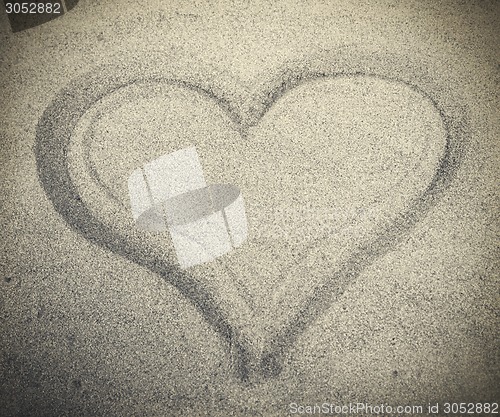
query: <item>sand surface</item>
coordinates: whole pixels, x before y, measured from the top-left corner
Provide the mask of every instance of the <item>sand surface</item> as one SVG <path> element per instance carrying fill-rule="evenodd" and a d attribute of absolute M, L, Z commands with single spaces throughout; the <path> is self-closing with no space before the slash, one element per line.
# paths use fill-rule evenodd
<path fill-rule="evenodd" d="M 104 2 L 82 1 L 59 19 L 12 34 L 6 14 L 0 12 L 0 242 L 0 327 L 0 416 L 197 416 L 293 416 L 291 405 L 351 404 L 424 406 L 438 403 L 441 416 L 446 402 L 500 402 L 498 218 L 500 4 L 492 1 L 397 2 L 245 1 L 140 3 L 114 0 Z M 195 145 L 208 182 L 238 185 L 245 200 L 249 237 L 241 247 L 215 261 L 180 271 L 169 235 L 140 232 L 132 221 L 127 185 L 130 172 L 158 156 Z"/>

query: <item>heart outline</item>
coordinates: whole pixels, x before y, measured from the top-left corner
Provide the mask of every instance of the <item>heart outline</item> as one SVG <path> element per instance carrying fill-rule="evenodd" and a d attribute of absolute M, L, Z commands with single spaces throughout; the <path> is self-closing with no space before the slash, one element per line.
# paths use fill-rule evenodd
<path fill-rule="evenodd" d="M 88 73 L 78 77 L 59 92 L 41 116 L 36 131 L 35 153 L 40 183 L 55 209 L 72 228 L 87 239 L 101 246 L 157 273 L 177 288 L 200 312 L 206 321 L 211 324 L 228 343 L 237 360 L 237 373 L 240 379 L 247 382 L 279 374 L 283 355 L 301 333 L 341 295 L 363 270 L 381 256 L 391 250 L 404 235 L 428 213 L 451 182 L 465 150 L 467 131 L 466 111 L 447 97 L 436 98 L 425 88 L 409 81 L 390 77 L 371 68 L 362 57 L 357 57 L 358 61 L 365 61 L 362 66 L 345 65 L 342 71 L 327 64 L 327 71 L 316 70 L 326 66 L 320 58 L 315 64 L 313 58 L 305 59 L 306 64 L 285 63 L 283 71 L 273 78 L 262 76 L 264 87 L 258 84 L 255 89 L 261 93 L 249 94 L 252 99 L 239 108 L 222 89 L 213 89 L 214 80 L 189 80 L 166 76 L 162 71 L 146 69 L 141 61 L 134 61 L 130 66 L 110 67 L 118 75 L 110 77 L 107 70 Z M 165 82 L 192 90 L 214 100 L 227 114 L 244 140 L 250 128 L 256 125 L 263 116 L 286 92 L 307 81 L 329 77 L 347 76 L 369 76 L 402 83 L 428 98 L 440 115 L 446 129 L 446 144 L 445 151 L 433 178 L 411 209 L 404 213 L 373 241 L 367 242 L 357 249 L 334 275 L 315 288 L 314 294 L 278 333 L 270 340 L 265 341 L 265 350 L 261 352 L 252 349 L 253 340 L 259 337 L 250 330 L 241 330 L 231 315 L 210 288 L 179 269 L 173 263 L 158 265 L 154 256 L 129 245 L 127 238 L 96 218 L 81 198 L 80 191 L 71 178 L 68 153 L 73 131 L 78 121 L 98 100 L 124 86 L 145 80 Z M 351 53 L 340 55 L 346 60 L 357 60 Z"/>

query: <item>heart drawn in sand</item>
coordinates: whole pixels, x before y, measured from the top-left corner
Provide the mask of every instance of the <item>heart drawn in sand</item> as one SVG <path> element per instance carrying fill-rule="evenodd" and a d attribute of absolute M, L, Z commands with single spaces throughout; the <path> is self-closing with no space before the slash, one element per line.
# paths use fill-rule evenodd
<path fill-rule="evenodd" d="M 218 90 L 207 82 L 162 72 L 162 65 L 131 65 L 81 76 L 58 94 L 38 124 L 36 154 L 41 183 L 59 213 L 76 230 L 90 240 L 157 273 L 178 288 L 229 343 L 239 362 L 238 371 L 243 381 L 279 373 L 281 356 L 297 335 L 344 291 L 363 269 L 395 244 L 426 212 L 452 176 L 457 162 L 457 140 L 460 123 L 449 117 L 435 99 L 411 83 L 371 71 L 288 72 L 286 77 L 256 87 L 259 91 L 239 90 L 226 79 Z M 236 184 L 244 195 L 248 224 L 248 241 L 236 250 L 211 262 L 180 270 L 169 234 L 145 232 L 135 227 L 128 201 L 127 178 L 134 169 L 160 156 L 190 146 L 196 147 L 208 183 Z"/>

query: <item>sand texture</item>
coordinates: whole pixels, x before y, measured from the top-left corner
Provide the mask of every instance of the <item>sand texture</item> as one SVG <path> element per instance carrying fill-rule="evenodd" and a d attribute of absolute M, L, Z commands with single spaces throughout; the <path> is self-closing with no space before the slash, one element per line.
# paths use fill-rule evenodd
<path fill-rule="evenodd" d="M 29 29 L 13 32 L 5 13 L 0 14 L 0 208 L 1 212 L 0 303 L 0 416 L 297 416 L 297 406 L 356 404 L 423 407 L 423 415 L 444 415 L 445 403 L 491 403 L 500 401 L 498 216 L 500 4 L 492 1 L 396 2 L 295 1 L 147 2 L 82 0 L 62 16 Z M 181 269 L 169 231 L 152 232 L 139 229 L 132 218 L 127 180 L 133 171 L 158 157 L 195 146 L 207 184 L 232 184 L 242 193 L 248 225 L 248 238 L 241 246 L 214 261 Z M 439 411 L 430 412 L 428 404 L 439 404 Z"/>

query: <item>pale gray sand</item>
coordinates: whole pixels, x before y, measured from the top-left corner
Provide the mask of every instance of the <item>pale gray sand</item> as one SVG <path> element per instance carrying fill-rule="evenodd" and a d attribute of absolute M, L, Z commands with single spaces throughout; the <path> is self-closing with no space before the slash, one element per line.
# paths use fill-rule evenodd
<path fill-rule="evenodd" d="M 1 25 L 2 239 L 2 384 L 2 415 L 288 415 L 291 404 L 355 403 L 409 405 L 452 402 L 498 402 L 498 188 L 498 5 L 487 2 L 464 5 L 454 1 L 440 4 L 372 2 L 368 4 L 272 2 L 179 5 L 169 1 L 158 8 L 118 1 L 101 4 L 83 1 L 61 19 L 12 35 L 4 14 Z M 156 156 L 195 144 L 209 181 L 237 184 L 245 199 L 250 226 L 248 243 L 220 260 L 179 273 L 168 238 L 137 233 L 130 219 L 125 182 L 130 171 Z"/>

